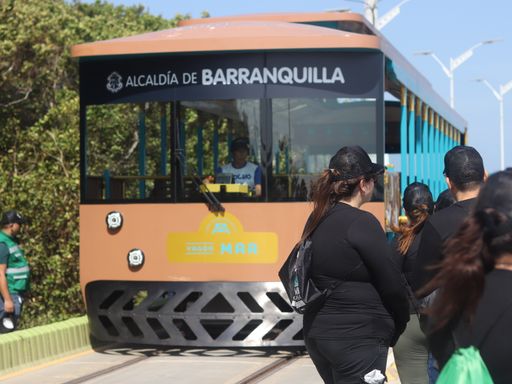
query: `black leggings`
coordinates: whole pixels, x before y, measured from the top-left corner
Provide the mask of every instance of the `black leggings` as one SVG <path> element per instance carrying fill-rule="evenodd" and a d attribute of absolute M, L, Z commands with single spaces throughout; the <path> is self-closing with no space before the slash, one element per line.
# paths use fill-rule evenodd
<path fill-rule="evenodd" d="M 355 340 L 306 338 L 305 342 L 309 354 L 318 372 L 326 384 L 358 384 L 365 383 L 363 377 L 368 373 L 375 369 L 380 370 L 383 375 L 385 375 L 388 350 L 389 346 L 387 342 L 377 339 L 359 339 Z"/>

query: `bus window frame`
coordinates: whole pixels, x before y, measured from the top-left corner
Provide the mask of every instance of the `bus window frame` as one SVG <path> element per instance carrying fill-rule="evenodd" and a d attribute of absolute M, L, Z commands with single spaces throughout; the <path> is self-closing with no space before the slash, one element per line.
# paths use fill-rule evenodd
<path fill-rule="evenodd" d="M 181 203 L 185 204 L 189 202 L 179 201 L 178 197 L 182 195 L 183 187 L 183 177 L 179 163 L 179 149 L 176 144 L 179 137 L 179 126 L 180 122 L 179 109 L 181 100 L 175 100 L 172 95 L 167 101 L 160 100 L 160 102 L 168 103 L 171 109 L 169 122 L 170 126 L 169 146 L 171 159 L 169 159 L 171 166 L 171 198 L 159 200 L 137 199 L 96 199 L 86 198 L 87 176 L 87 126 L 86 115 L 87 107 L 95 104 L 87 104 L 80 100 L 80 204 L 142 203 Z M 273 175 L 272 162 L 273 145 L 272 108 L 272 98 L 284 96 L 275 96 L 273 97 L 259 98 L 260 102 L 260 165 L 262 172 L 262 198 L 246 202 L 270 202 L 269 195 L 270 181 Z M 372 51 L 371 54 L 379 57 L 380 64 L 374 68 L 379 71 L 380 76 L 375 84 L 376 90 L 374 90 L 376 107 L 376 154 L 378 163 L 383 164 L 385 149 L 385 106 L 384 93 L 386 73 L 384 66 L 386 57 L 382 51 Z M 279 54 L 281 52 L 260 52 L 266 57 L 275 53 Z M 268 93 L 273 94 L 277 88 L 274 84 Z M 100 103 L 97 105 L 117 104 L 113 102 Z M 340 92 L 339 97 L 348 97 L 344 93 Z M 304 52 L 295 51 L 290 53 L 304 54 Z M 355 53 L 351 49 L 346 53 Z M 351 97 L 358 97 L 358 95 L 351 95 Z M 341 52 L 332 51 L 336 54 Z M 239 99 L 247 98 L 243 96 Z"/>

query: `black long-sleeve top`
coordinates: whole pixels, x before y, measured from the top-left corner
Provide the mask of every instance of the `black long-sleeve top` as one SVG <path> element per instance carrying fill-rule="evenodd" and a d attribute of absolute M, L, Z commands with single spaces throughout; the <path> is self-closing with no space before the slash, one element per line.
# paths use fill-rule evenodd
<path fill-rule="evenodd" d="M 344 280 L 329 297 L 320 311 L 316 314 L 305 314 L 304 319 L 304 330 L 306 337 L 337 339 L 344 338 L 382 338 L 392 343 L 404 329 L 409 318 L 407 297 L 398 268 L 392 258 L 392 252 L 380 224 L 372 214 L 343 203 L 338 203 L 326 216 L 312 235 L 313 253 L 312 280 L 322 289 L 329 287 L 335 281 Z"/>
<path fill-rule="evenodd" d="M 410 287 L 413 285 L 412 282 L 414 277 L 413 273 L 415 268 L 419 246 L 421 239 L 422 230 L 416 234 L 405 255 L 401 254 L 398 250 L 398 241 L 396 237 L 392 243 L 392 246 L 394 254 L 395 261 L 405 278 L 407 283 Z M 414 296 L 413 292 L 411 287 L 408 293 L 409 305 L 409 314 L 416 314 L 419 304 Z"/>
<path fill-rule="evenodd" d="M 392 242 L 392 246 L 394 251 L 395 257 L 395 261 L 409 283 L 410 285 L 413 279 L 413 274 L 415 266 L 420 243 L 422 230 L 417 234 L 416 234 L 410 246 L 405 255 L 402 255 L 398 250 L 398 240 L 396 239 Z"/>
<path fill-rule="evenodd" d="M 440 263 L 443 259 L 442 250 L 444 242 L 450 237 L 454 235 L 464 220 L 469 214 L 472 207 L 474 206 L 476 199 L 468 199 L 454 203 L 449 207 L 435 213 L 428 219 L 423 228 L 418 253 L 411 280 L 410 280 L 413 290 L 416 291 L 421 288 L 433 278 L 437 271 L 429 268 Z"/>
<path fill-rule="evenodd" d="M 500 270 L 493 270 L 486 275 L 484 292 L 479 302 L 473 319 L 471 323 L 459 320 L 454 322 L 455 336 L 460 347 L 467 347 L 471 345 L 478 347 L 483 360 L 489 370 L 495 384 L 509 384 L 512 379 L 512 366 L 511 362 L 512 350 L 512 306 L 510 293 L 512 292 L 512 271 Z M 450 325 L 428 336 L 429 344 L 434 356 L 442 369 L 455 349 Z"/>

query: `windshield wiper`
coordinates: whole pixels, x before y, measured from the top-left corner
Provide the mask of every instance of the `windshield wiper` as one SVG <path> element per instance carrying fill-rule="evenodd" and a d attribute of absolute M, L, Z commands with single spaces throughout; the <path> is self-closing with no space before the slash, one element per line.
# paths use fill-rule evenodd
<path fill-rule="evenodd" d="M 215 195 L 208 189 L 207 184 L 204 183 L 198 175 L 194 172 L 192 179 L 198 191 L 202 194 L 206 201 L 207 206 L 210 212 L 216 213 L 225 211 L 225 209 Z"/>

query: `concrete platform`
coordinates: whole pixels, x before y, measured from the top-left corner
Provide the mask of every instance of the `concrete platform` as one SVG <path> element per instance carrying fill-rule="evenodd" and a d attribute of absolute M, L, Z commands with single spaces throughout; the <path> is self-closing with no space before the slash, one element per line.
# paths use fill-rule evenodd
<path fill-rule="evenodd" d="M 234 384 L 282 357 L 293 355 L 290 351 L 251 349 L 150 349 L 123 348 L 109 349 L 100 353 L 91 350 L 39 366 L 26 369 L 0 377 L 0 382 L 8 384 L 61 384 L 124 364 L 134 363 L 97 377 L 86 380 L 88 384 L 146 383 L 157 384 L 173 382 L 183 384 Z M 321 384 L 322 381 L 309 357 L 305 354 L 269 376 L 263 378 L 259 383 L 268 384 L 277 384 L 294 382 L 304 384 Z M 389 354 L 387 375 L 391 384 L 400 384 L 394 363 L 392 353 Z"/>

